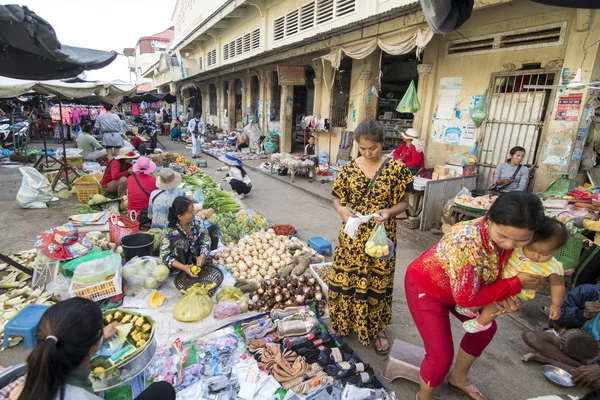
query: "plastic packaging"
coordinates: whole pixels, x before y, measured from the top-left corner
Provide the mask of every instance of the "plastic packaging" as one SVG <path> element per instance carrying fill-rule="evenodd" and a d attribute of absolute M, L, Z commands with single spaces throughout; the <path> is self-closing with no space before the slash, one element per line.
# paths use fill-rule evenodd
<path fill-rule="evenodd" d="M 87 285 L 93 285 L 105 281 L 107 277 L 114 274 L 121 265 L 121 256 L 114 253 L 112 255 L 99 259 L 92 260 L 79 264 L 76 268 L 73 275 L 73 281 L 78 284 Z"/>
<path fill-rule="evenodd" d="M 488 91 L 486 90 L 476 106 L 471 109 L 469 113 L 477 129 L 481 126 L 487 115 L 487 97 Z"/>
<path fill-rule="evenodd" d="M 215 305 L 213 311 L 214 318 L 219 319 L 223 319 L 231 317 L 237 315 L 241 314 L 240 304 L 238 302 L 222 301 Z"/>
<path fill-rule="evenodd" d="M 385 228 L 383 224 L 376 224 L 376 225 L 366 243 L 365 248 L 365 252 L 369 255 L 376 258 L 385 258 L 389 256 L 390 250 L 388 244 L 388 240 L 386 234 Z"/>
<path fill-rule="evenodd" d="M 415 85 L 414 80 L 412 80 L 405 94 L 401 100 L 396 110 L 401 113 L 415 113 L 419 111 L 421 107 L 417 95 L 417 91 Z"/>
<path fill-rule="evenodd" d="M 21 186 L 16 197 L 17 202 L 21 208 L 33 208 L 40 209 L 47 208 L 46 203 L 50 201 L 53 197 L 51 187 L 47 179 L 39 172 L 34 168 L 25 166 L 18 168 L 23 175 Z"/>
<path fill-rule="evenodd" d="M 239 303 L 241 313 L 244 313 L 248 311 L 248 300 L 244 294 L 239 288 L 230 286 L 224 286 L 221 291 L 217 294 L 216 299 L 219 302 L 235 302 Z"/>
<path fill-rule="evenodd" d="M 174 307 L 174 316 L 177 321 L 184 322 L 197 322 L 205 318 L 210 315 L 214 304 L 208 295 L 205 289 L 196 287 L 192 287 L 187 293 Z"/>
<path fill-rule="evenodd" d="M 136 295 L 142 292 L 146 289 L 155 289 L 157 288 L 168 279 L 170 272 L 169 268 L 163 264 L 159 259 L 148 256 L 142 257 L 135 257 L 126 263 L 123 267 L 122 275 L 126 282 Z"/>

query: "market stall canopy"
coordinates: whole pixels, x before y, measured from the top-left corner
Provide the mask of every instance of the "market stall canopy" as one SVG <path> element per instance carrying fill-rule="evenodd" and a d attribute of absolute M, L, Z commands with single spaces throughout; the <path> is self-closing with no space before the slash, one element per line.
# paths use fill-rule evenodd
<path fill-rule="evenodd" d="M 95 96 L 99 98 L 104 102 L 116 105 L 126 96 L 131 96 L 135 91 L 135 86 L 112 84 L 108 82 L 103 82 L 67 83 L 59 81 L 31 81 L 0 77 L 0 98 L 13 98 L 27 93 L 31 91 L 41 94 L 61 96 L 64 99 L 77 99 L 86 98 L 90 96 Z"/>
<path fill-rule="evenodd" d="M 21 79 L 40 79 L 44 80 L 74 77 L 86 70 L 100 69 L 114 61 L 118 53 L 114 51 L 104 51 L 61 45 L 51 25 L 26 7 L 13 4 L 0 5 L 0 75 Z"/>
<path fill-rule="evenodd" d="M 130 97 L 126 97 L 123 101 L 126 102 L 139 103 L 144 102 L 148 102 L 150 103 L 158 101 L 164 101 L 168 103 L 176 103 L 176 96 L 169 93 L 147 93 Z"/>

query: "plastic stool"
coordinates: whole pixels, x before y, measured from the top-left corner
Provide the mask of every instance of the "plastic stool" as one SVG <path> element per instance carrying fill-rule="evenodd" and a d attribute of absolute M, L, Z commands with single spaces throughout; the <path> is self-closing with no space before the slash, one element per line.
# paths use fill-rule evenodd
<path fill-rule="evenodd" d="M 4 331 L 4 338 L 3 347 L 8 349 L 8 340 L 9 336 L 19 336 L 23 337 L 26 351 L 34 348 L 36 344 L 35 333 L 36 335 L 37 326 L 43 314 L 49 307 L 44 305 L 30 305 L 21 311 L 6 324 Z"/>
<path fill-rule="evenodd" d="M 333 255 L 332 247 L 331 243 L 324 238 L 322 237 L 313 237 L 308 240 L 308 246 L 313 248 L 322 256 L 324 251 L 328 251 L 329 256 Z"/>
<path fill-rule="evenodd" d="M 423 348 L 414 345 L 397 339 L 395 339 L 389 354 L 385 370 L 382 376 L 384 380 L 391 382 L 397 378 L 403 378 L 419 384 L 419 372 L 420 366 L 425 356 L 425 352 Z M 442 386 L 439 386 L 434 393 L 434 399 L 442 399 Z"/>

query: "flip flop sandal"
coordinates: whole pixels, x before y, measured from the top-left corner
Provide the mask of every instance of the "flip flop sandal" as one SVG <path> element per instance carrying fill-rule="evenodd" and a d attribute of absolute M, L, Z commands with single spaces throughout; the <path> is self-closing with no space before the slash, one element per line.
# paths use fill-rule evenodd
<path fill-rule="evenodd" d="M 540 311 L 547 317 L 549 317 L 550 308 L 546 306 L 542 306 L 541 308 L 540 306 Z"/>
<path fill-rule="evenodd" d="M 390 350 L 389 340 L 385 334 L 378 334 L 374 342 L 374 346 L 375 352 L 379 355 L 384 356 L 388 355 L 388 354 Z M 382 340 L 380 339 L 385 339 L 388 343 L 388 347 L 386 350 L 382 350 L 378 349 L 377 342 L 379 342 L 380 347 L 382 344 Z"/>
<path fill-rule="evenodd" d="M 448 382 L 448 386 L 453 390 L 462 393 L 467 396 L 471 399 L 475 400 L 479 400 L 477 398 L 472 395 L 473 394 L 477 394 L 484 398 L 482 399 L 488 400 L 474 384 L 472 384 L 466 387 L 462 388 L 453 385 Z"/>

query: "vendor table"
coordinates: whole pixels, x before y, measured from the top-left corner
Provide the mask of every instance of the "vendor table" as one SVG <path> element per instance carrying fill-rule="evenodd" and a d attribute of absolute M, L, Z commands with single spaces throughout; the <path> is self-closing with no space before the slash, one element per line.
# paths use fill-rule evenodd
<path fill-rule="evenodd" d="M 451 208 L 452 218 L 457 222 L 479 218 L 485 215 L 486 211 L 477 212 L 464 209 L 457 206 L 452 206 Z"/>
<path fill-rule="evenodd" d="M 284 166 L 288 168 L 291 176 L 290 178 L 292 184 L 294 181 L 295 172 L 304 169 L 308 169 L 312 172 L 312 176 L 316 176 L 316 167 L 314 166 L 289 166 L 282 163 L 277 163 L 271 162 L 270 165 L 270 174 L 273 174 L 273 167 L 276 165 Z"/>

